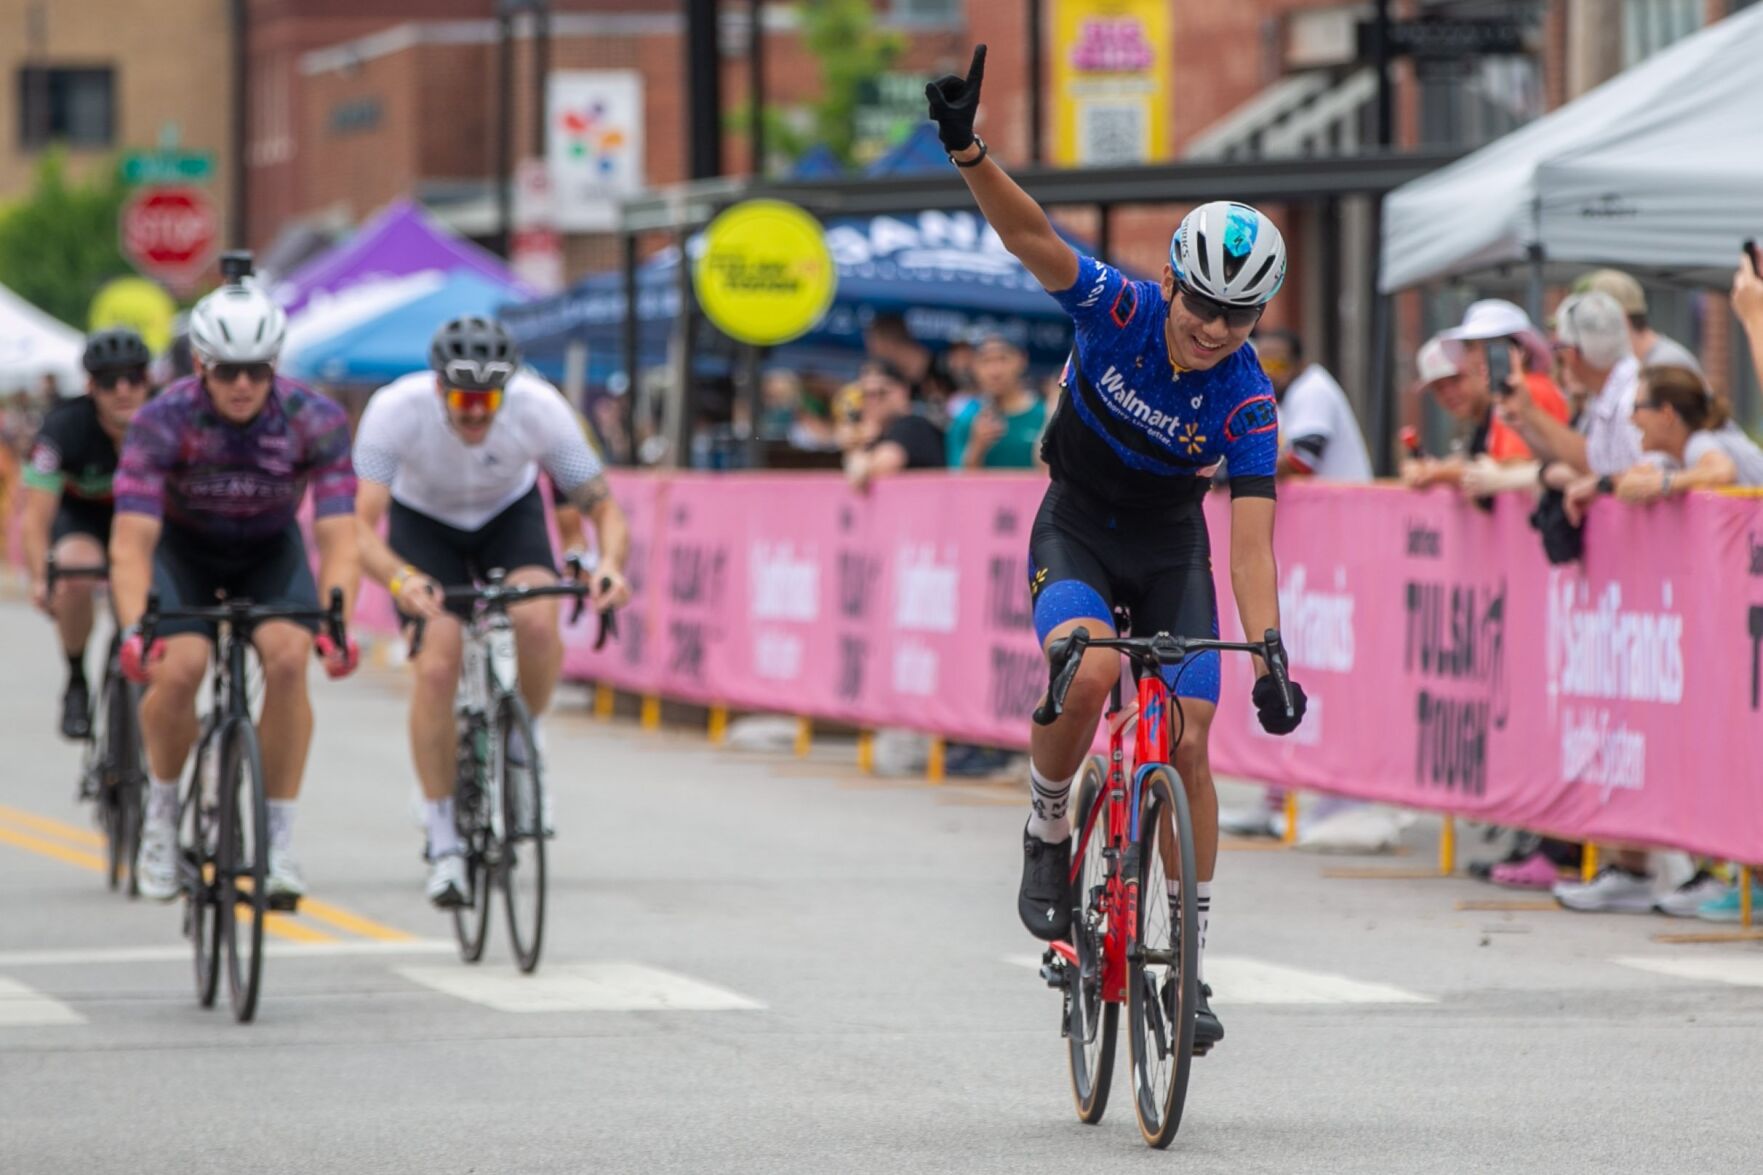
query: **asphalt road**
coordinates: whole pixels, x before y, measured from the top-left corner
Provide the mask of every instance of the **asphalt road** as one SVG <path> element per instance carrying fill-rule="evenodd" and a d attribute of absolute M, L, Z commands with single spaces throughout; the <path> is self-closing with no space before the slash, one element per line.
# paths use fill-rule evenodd
<path fill-rule="evenodd" d="M 402 676 L 381 668 L 336 685 L 314 674 L 319 728 L 296 838 L 316 900 L 276 930 L 257 1024 L 196 1007 L 177 907 L 122 900 L 101 888 L 93 824 L 72 797 L 77 754 L 52 732 L 59 671 L 49 626 L 11 599 L 0 616 L 0 1172 L 66 1172 L 962 1172 L 1179 1169 L 1212 1172 L 1569 1172 L 1755 1170 L 1757 1079 L 1763 1075 L 1763 949 L 1756 944 L 1664 945 L 1653 934 L 1689 928 L 1657 918 L 1460 909 L 1458 902 L 1512 897 L 1468 881 L 1325 877 L 1344 865 L 1415 868 L 1429 860 L 1436 828 L 1422 821 L 1405 856 L 1363 861 L 1236 847 L 1223 854 L 1209 967 L 1228 1039 L 1195 1067 L 1186 1120 L 1169 1154 L 1145 1150 L 1120 1090 L 1102 1126 L 1081 1126 L 1071 1111 L 1055 997 L 1025 964 L 1038 953 L 1012 914 L 1023 801 L 1011 786 L 866 779 L 843 748 L 822 747 L 807 761 L 713 750 L 696 732 L 651 733 L 590 718 L 580 691 L 567 691 L 549 729 L 557 823 L 548 950 L 537 978 L 516 975 L 500 927 L 481 966 L 459 963 L 444 918 L 426 906 L 404 737 Z"/>

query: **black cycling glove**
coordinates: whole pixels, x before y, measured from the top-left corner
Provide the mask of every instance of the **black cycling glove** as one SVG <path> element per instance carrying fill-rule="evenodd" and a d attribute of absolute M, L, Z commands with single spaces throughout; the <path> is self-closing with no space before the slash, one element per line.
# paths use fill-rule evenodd
<path fill-rule="evenodd" d="M 974 124 L 977 113 L 987 47 L 983 43 L 975 49 L 966 78 L 946 75 L 927 85 L 925 90 L 931 119 L 936 122 L 940 141 L 947 152 L 952 154 L 966 149 L 975 142 Z"/>
<path fill-rule="evenodd" d="M 1295 681 L 1288 681 L 1294 713 L 1288 718 L 1278 689 L 1271 675 L 1262 674 L 1253 687 L 1252 696 L 1262 728 L 1270 734 L 1285 735 L 1292 733 L 1302 721 L 1307 707 L 1307 697 L 1301 686 Z"/>

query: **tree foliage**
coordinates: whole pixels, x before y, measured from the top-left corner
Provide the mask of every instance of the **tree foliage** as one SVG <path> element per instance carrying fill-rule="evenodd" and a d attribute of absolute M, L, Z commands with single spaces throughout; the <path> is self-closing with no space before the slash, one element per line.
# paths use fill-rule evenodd
<path fill-rule="evenodd" d="M 83 329 L 92 298 L 106 280 L 132 272 L 119 251 L 118 218 L 125 194 L 115 168 L 101 167 L 88 180 L 78 181 L 68 177 L 65 155 L 53 149 L 40 162 L 30 192 L 21 200 L 0 211 L 0 284 L 62 321 Z"/>

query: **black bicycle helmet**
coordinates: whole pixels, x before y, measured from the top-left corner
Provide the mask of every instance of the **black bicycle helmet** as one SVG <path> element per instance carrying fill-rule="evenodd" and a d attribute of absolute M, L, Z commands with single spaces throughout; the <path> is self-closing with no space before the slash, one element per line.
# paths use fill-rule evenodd
<path fill-rule="evenodd" d="M 487 390 L 504 388 L 521 363 L 519 349 L 504 327 L 496 320 L 480 316 L 464 316 L 447 322 L 436 332 L 430 347 L 430 364 L 448 386 L 464 390 Z"/>
<path fill-rule="evenodd" d="M 83 367 L 88 373 L 95 374 L 111 371 L 146 367 L 151 362 L 151 355 L 140 335 L 127 327 L 113 327 L 93 333 L 87 338 L 83 355 Z"/>

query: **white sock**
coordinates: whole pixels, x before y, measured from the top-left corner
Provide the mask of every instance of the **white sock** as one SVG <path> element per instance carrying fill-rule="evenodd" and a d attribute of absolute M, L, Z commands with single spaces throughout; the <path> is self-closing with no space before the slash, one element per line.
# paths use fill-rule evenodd
<path fill-rule="evenodd" d="M 454 798 L 449 797 L 439 800 L 425 800 L 423 806 L 431 860 L 447 854 L 457 852 L 460 847 L 455 819 Z"/>
<path fill-rule="evenodd" d="M 146 813 L 149 821 L 175 825 L 178 811 L 177 783 L 175 779 L 168 781 L 152 777 L 150 784 Z"/>
<path fill-rule="evenodd" d="M 1032 812 L 1027 827 L 1029 834 L 1046 843 L 1056 844 L 1069 838 L 1072 832 L 1070 822 L 1067 814 L 1072 778 L 1067 778 L 1061 782 L 1049 781 L 1031 761 L 1030 767 Z"/>
<path fill-rule="evenodd" d="M 285 850 L 291 841 L 291 835 L 295 816 L 296 800 L 285 800 L 271 799 L 267 801 L 270 845 L 273 850 Z"/>
<path fill-rule="evenodd" d="M 1196 969 L 1197 980 L 1204 983 L 1204 958 L 1209 928 L 1212 882 L 1197 882 L 1195 891 L 1197 919 L 1198 965 Z M 1166 879 L 1166 888 L 1172 911 L 1179 909 L 1180 883 L 1177 879 Z"/>

